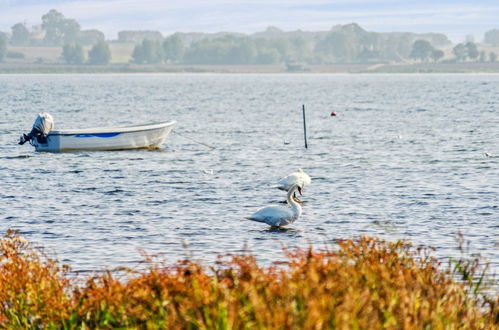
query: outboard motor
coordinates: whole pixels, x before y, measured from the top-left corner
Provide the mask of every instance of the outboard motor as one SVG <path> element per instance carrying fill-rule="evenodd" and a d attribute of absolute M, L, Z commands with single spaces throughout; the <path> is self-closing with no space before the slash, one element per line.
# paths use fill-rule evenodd
<path fill-rule="evenodd" d="M 28 141 L 32 144 L 31 140 L 36 139 L 40 143 L 45 143 L 49 132 L 53 129 L 54 125 L 53 117 L 50 114 L 42 112 L 44 113 L 39 113 L 33 125 L 31 132 L 27 134 L 23 134 L 19 140 L 18 144 L 22 145 Z"/>

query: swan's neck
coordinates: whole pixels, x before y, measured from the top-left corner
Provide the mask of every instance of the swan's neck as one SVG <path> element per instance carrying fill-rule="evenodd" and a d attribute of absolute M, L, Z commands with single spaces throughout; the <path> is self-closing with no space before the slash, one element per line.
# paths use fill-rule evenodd
<path fill-rule="evenodd" d="M 297 213 L 298 217 L 301 213 L 301 208 L 300 204 L 295 201 L 293 197 L 294 197 L 294 193 L 297 191 L 297 187 L 293 187 L 295 188 L 289 190 L 287 196 L 287 203 L 290 205 L 296 215 Z"/>

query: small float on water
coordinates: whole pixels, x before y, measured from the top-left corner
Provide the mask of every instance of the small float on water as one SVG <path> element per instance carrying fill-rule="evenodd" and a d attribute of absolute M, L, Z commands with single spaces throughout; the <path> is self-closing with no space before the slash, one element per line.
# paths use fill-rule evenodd
<path fill-rule="evenodd" d="M 22 136 L 19 141 L 21 145 L 28 142 L 35 147 L 36 151 L 58 152 L 86 150 L 115 150 L 138 149 L 142 148 L 151 149 L 157 149 L 163 144 L 176 122 L 177 121 L 171 121 L 122 127 L 105 127 L 81 129 L 53 130 L 54 124 L 52 116 L 47 113 L 40 113 L 36 119 L 31 132 Z"/>

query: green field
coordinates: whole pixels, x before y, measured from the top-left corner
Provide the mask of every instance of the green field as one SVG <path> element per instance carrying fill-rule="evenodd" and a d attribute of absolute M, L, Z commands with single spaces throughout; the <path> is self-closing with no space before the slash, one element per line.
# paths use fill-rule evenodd
<path fill-rule="evenodd" d="M 8 52 L 17 53 L 21 53 L 24 58 L 10 58 L 8 57 L 4 59 L 3 64 L 31 64 L 35 63 L 38 64 L 42 63 L 49 64 L 64 64 L 64 60 L 61 58 L 62 54 L 62 47 L 47 47 L 13 46 L 8 46 Z M 111 61 L 112 64 L 123 63 L 127 63 L 130 61 L 132 52 L 135 44 L 119 43 L 110 43 L 109 46 L 112 54 Z M 87 55 L 92 46 L 88 46 L 87 45 L 84 50 Z"/>

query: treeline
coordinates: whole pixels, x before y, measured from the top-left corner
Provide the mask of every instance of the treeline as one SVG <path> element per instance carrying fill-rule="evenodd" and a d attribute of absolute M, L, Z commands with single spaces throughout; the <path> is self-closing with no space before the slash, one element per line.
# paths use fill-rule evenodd
<path fill-rule="evenodd" d="M 219 65 L 228 64 L 237 65 L 294 63 L 305 64 L 366 63 L 418 61 L 425 62 L 451 61 L 455 62 L 472 61 L 497 61 L 497 54 L 478 49 L 478 45 L 471 41 L 456 45 L 452 51 L 452 58 L 442 50 L 452 48 L 452 43 L 444 34 L 432 33 L 419 34 L 411 33 L 379 33 L 366 31 L 356 24 L 334 26 L 331 30 L 315 32 L 299 31 L 286 32 L 274 27 L 269 27 L 266 31 L 247 35 L 235 33 L 178 33 L 164 38 L 159 31 L 121 31 L 112 43 L 131 43 L 136 45 L 130 55 L 132 63 L 145 64 L 210 64 Z M 42 17 L 42 24 L 30 30 L 22 23 L 15 23 L 10 34 L 0 34 L 0 62 L 4 56 L 21 57 L 23 55 L 7 52 L 7 46 L 61 46 L 63 60 L 70 64 L 108 64 L 111 59 L 111 53 L 103 32 L 96 30 L 82 30 L 80 24 L 74 20 L 66 18 L 56 10 L 51 10 Z M 499 30 L 494 29 L 485 33 L 484 42 L 491 45 L 499 45 Z M 92 47 L 88 53 L 83 52 L 85 47 Z"/>
<path fill-rule="evenodd" d="M 70 64 L 108 64 L 111 59 L 111 54 L 108 43 L 105 40 L 105 35 L 101 31 L 95 30 L 82 30 L 80 24 L 73 19 L 65 18 L 63 14 L 53 9 L 42 16 L 42 24 L 29 30 L 24 23 L 18 23 L 12 26 L 10 34 L 0 32 L 0 62 L 7 56 L 13 58 L 23 58 L 25 54 L 18 52 L 9 52 L 6 45 L 19 46 L 62 46 L 62 57 L 64 61 Z M 92 46 L 92 49 L 86 54 L 84 53 L 83 46 Z"/>
<path fill-rule="evenodd" d="M 476 44 L 470 40 L 466 42 L 457 44 L 452 50 L 453 58 L 446 60 L 446 62 L 464 62 L 468 61 L 481 62 L 495 62 L 497 59 L 497 54 L 491 51 L 487 53 L 485 50 L 479 50 Z M 416 40 L 413 45 L 411 53 L 409 57 L 415 60 L 418 60 L 422 62 L 426 62 L 430 61 L 437 62 L 444 57 L 445 53 L 441 50 L 434 47 L 427 40 Z"/>
<path fill-rule="evenodd" d="M 62 46 L 69 43 L 77 43 L 83 45 L 93 45 L 101 41 L 105 41 L 105 37 L 104 33 L 98 30 L 82 30 L 80 25 L 76 20 L 65 18 L 64 15 L 56 10 L 52 9 L 42 17 L 42 21 L 41 25 L 34 26 L 31 30 L 23 23 L 17 23 L 11 27 L 11 33 L 8 35 L 4 32 L 4 36 L 8 36 L 8 40 L 9 44 L 15 46 Z"/>
<path fill-rule="evenodd" d="M 349 24 L 341 26 L 335 26 L 332 30 L 325 32 L 285 32 L 275 28 L 269 28 L 264 32 L 256 33 L 252 35 L 226 34 L 204 37 L 198 34 L 178 33 L 161 41 L 144 40 L 136 46 L 132 55 L 132 61 L 139 63 L 157 63 L 212 64 L 258 64 L 299 63 L 313 64 L 356 63 L 387 61 L 401 61 L 409 57 L 412 49 L 413 42 L 419 38 L 425 39 L 432 44 L 443 46 L 451 43 L 444 35 L 436 34 L 429 34 L 419 35 L 410 33 L 392 34 L 386 34 L 367 32 L 356 24 Z M 151 51 L 156 54 L 148 57 Z"/>
<path fill-rule="evenodd" d="M 326 32 L 285 32 L 275 28 L 270 28 L 263 32 L 251 35 L 225 34 L 207 37 L 198 34 L 178 33 L 161 40 L 142 39 L 135 47 L 132 54 L 132 62 L 152 64 L 168 63 L 177 64 L 229 64 L 236 65 L 293 63 L 312 64 L 403 62 L 407 60 L 425 62 L 431 61 L 436 62 L 444 60 L 445 52 L 441 49 L 450 48 L 452 44 L 445 35 L 433 33 L 422 34 L 406 33 L 382 33 L 368 32 L 353 22 L 352 24 L 337 26 Z M 446 58 L 446 62 L 485 61 L 495 62 L 497 57 L 496 53 L 479 50 L 476 43 L 469 41 L 455 46 L 452 52 L 453 58 Z"/>

